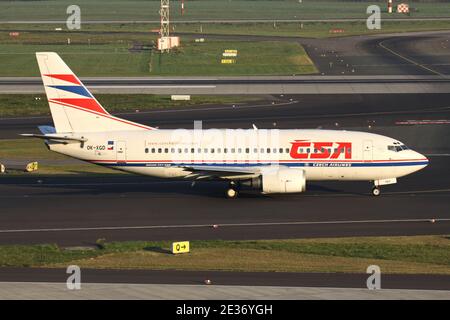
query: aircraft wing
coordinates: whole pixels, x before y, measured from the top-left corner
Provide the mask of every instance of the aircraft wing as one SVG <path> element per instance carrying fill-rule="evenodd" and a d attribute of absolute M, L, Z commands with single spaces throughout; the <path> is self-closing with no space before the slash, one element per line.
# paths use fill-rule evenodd
<path fill-rule="evenodd" d="M 211 179 L 215 178 L 224 179 L 234 179 L 238 180 L 243 179 L 247 179 L 259 176 L 260 174 L 260 168 L 249 168 L 229 166 L 222 166 L 220 167 L 208 165 L 191 165 L 182 167 L 187 171 L 193 172 L 189 177 L 200 179 Z"/>

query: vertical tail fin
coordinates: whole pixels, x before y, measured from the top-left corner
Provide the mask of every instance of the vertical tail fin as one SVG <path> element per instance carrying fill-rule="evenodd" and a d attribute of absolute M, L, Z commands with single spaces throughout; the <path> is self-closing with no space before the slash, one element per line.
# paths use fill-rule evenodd
<path fill-rule="evenodd" d="M 150 130 L 154 128 L 135 123 L 115 117 L 109 114 L 82 83 L 78 78 L 57 54 L 52 52 L 37 52 L 36 55 L 50 108 L 55 127 L 57 133 L 68 132 L 89 132 L 108 131 L 131 130 Z"/>

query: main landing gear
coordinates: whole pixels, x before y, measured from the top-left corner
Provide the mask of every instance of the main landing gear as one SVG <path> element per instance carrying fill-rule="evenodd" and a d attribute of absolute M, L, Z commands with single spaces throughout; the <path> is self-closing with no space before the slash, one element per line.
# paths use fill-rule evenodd
<path fill-rule="evenodd" d="M 229 186 L 226 191 L 226 197 L 229 199 L 233 199 L 237 198 L 239 193 L 238 191 L 239 187 L 237 183 L 233 181 L 232 180 L 229 184 Z"/>
<path fill-rule="evenodd" d="M 372 190 L 372 195 L 375 196 L 379 196 L 381 192 L 380 188 L 376 186 L 374 186 Z"/>

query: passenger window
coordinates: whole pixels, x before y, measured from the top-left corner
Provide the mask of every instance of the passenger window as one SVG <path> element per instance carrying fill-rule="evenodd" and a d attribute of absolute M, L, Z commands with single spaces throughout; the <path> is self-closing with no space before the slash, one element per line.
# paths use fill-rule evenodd
<path fill-rule="evenodd" d="M 260 150 L 260 153 L 264 153 L 264 149 L 262 147 Z"/>
<path fill-rule="evenodd" d="M 194 153 L 195 151 L 195 149 L 193 148 L 191 148 L 191 153 Z"/>
<path fill-rule="evenodd" d="M 215 149 L 213 148 L 211 148 L 210 152 L 211 150 L 211 153 L 214 153 Z"/>
<path fill-rule="evenodd" d="M 279 148 L 279 153 L 283 153 L 283 148 Z"/>
<path fill-rule="evenodd" d="M 158 153 L 162 153 L 162 148 L 158 148 Z"/>
<path fill-rule="evenodd" d="M 208 149 L 206 148 L 204 148 L 204 153 L 208 153 Z"/>
<path fill-rule="evenodd" d="M 253 153 L 257 153 L 258 151 L 257 147 L 256 149 L 255 147 L 253 150 Z"/>
<path fill-rule="evenodd" d="M 145 148 L 145 153 L 148 153 L 149 151 L 149 149 L 147 148 Z"/>
<path fill-rule="evenodd" d="M 198 148 L 197 152 L 200 153 L 201 153 L 201 148 Z"/>
<path fill-rule="evenodd" d="M 166 153 L 170 152 L 169 151 L 168 148 L 165 148 L 164 151 Z"/>
<path fill-rule="evenodd" d="M 226 148 L 224 148 L 224 153 L 227 153 L 228 151 L 228 149 Z"/>
<path fill-rule="evenodd" d="M 217 151 L 217 153 L 221 153 L 221 148 L 218 148 Z"/>
<path fill-rule="evenodd" d="M 277 149 L 275 148 L 273 148 L 273 153 L 277 153 Z"/>
<path fill-rule="evenodd" d="M 250 153 L 250 148 L 246 148 L 245 151 L 247 154 Z"/>
<path fill-rule="evenodd" d="M 155 151 L 155 148 L 152 148 L 151 151 L 153 153 L 155 153 L 156 149 Z"/>
<path fill-rule="evenodd" d="M 271 151 L 271 149 L 269 148 L 267 148 L 267 153 L 270 153 Z"/>
<path fill-rule="evenodd" d="M 242 153 L 242 149 L 240 148 L 238 148 L 238 153 Z"/>
<path fill-rule="evenodd" d="M 235 148 L 231 148 L 231 153 L 235 153 Z"/>

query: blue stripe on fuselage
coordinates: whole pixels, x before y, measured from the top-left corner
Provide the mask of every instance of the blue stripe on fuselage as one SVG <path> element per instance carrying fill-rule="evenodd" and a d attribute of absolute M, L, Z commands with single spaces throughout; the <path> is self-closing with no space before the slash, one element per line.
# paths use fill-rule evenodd
<path fill-rule="evenodd" d="M 107 166 L 132 167 L 164 167 L 173 166 L 177 167 L 182 166 L 207 166 L 212 168 L 217 167 L 254 167 L 272 165 L 281 165 L 289 167 L 324 167 L 328 168 L 363 167 L 379 167 L 402 166 L 414 166 L 427 165 L 429 161 L 401 162 L 385 162 L 375 163 L 371 162 L 363 163 L 336 163 L 332 162 L 328 163 L 310 163 L 304 162 L 290 163 L 276 162 L 254 163 L 196 163 L 182 162 L 178 163 L 174 162 L 157 162 L 159 163 L 151 162 L 133 163 L 128 162 L 110 163 L 102 163 L 93 161 L 94 163 Z"/>

